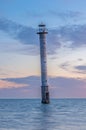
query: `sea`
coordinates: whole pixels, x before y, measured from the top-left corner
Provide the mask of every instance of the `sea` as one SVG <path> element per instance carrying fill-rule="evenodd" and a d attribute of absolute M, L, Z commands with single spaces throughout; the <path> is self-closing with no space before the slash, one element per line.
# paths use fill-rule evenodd
<path fill-rule="evenodd" d="M 40 99 L 0 99 L 0 130 L 86 130 L 86 99 L 52 99 L 50 102 L 50 104 L 42 104 Z"/>

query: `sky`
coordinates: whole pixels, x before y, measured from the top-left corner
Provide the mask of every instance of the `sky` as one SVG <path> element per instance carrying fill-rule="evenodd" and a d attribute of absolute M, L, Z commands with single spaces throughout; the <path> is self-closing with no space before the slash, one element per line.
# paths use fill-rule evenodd
<path fill-rule="evenodd" d="M 48 33 L 46 37 L 47 45 L 47 66 L 48 80 L 50 95 L 51 98 L 86 98 L 86 40 L 86 0 L 71 0 L 0 0 L 0 98 L 41 98 L 41 94 L 40 63 L 40 50 L 39 37 L 37 34 L 38 26 L 41 22 L 45 23 L 48 30 Z"/>

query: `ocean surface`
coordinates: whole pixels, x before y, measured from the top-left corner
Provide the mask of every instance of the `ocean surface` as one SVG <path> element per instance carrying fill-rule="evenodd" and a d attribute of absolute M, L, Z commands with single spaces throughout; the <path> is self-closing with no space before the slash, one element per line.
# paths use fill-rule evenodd
<path fill-rule="evenodd" d="M 50 104 L 41 104 L 41 101 L 38 99 L 0 99 L 0 130 L 86 130 L 86 99 L 53 99 Z"/>

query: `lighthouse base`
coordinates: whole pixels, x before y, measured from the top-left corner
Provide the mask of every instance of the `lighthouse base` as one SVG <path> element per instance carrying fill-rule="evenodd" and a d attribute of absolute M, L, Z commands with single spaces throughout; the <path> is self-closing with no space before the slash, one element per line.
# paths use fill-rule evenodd
<path fill-rule="evenodd" d="M 48 86 L 44 87 L 46 86 L 42 86 L 42 99 L 41 103 L 45 104 L 49 104 L 50 102 L 49 95 Z"/>

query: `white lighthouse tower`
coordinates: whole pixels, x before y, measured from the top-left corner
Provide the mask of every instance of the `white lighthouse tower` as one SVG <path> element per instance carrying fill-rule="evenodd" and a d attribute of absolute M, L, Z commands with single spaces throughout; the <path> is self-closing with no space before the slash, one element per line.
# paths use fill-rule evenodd
<path fill-rule="evenodd" d="M 45 25 L 44 24 L 40 24 L 39 27 L 39 31 L 36 33 L 39 34 L 40 46 L 40 52 L 41 66 L 41 78 L 42 84 L 41 89 L 42 99 L 42 103 L 47 104 L 49 103 L 49 93 L 47 81 L 47 66 L 46 51 L 46 35 L 48 32 Z"/>

